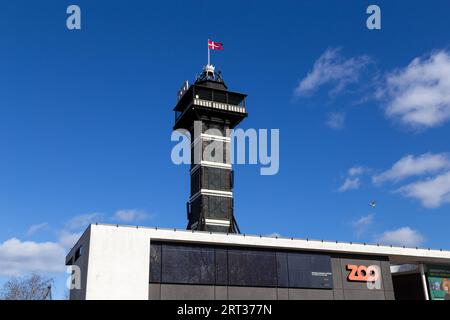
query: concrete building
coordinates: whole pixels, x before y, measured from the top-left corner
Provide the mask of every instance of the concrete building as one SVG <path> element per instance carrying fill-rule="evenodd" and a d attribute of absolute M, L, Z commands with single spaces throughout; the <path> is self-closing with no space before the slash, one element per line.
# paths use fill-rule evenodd
<path fill-rule="evenodd" d="M 187 300 L 212 299 L 228 300 L 241 299 L 400 299 L 429 299 L 433 290 L 438 289 L 432 280 L 431 275 L 439 277 L 434 270 L 438 269 L 445 273 L 450 267 L 450 251 L 397 247 L 352 243 L 320 241 L 307 239 L 277 238 L 238 234 L 214 233 L 210 232 L 95 224 L 89 226 L 67 257 L 66 264 L 74 266 L 73 284 L 80 286 L 71 290 L 70 299 L 134 299 L 138 300 L 181 299 Z M 445 282 L 445 274 L 440 277 Z M 445 299 L 445 286 L 442 290 Z"/>

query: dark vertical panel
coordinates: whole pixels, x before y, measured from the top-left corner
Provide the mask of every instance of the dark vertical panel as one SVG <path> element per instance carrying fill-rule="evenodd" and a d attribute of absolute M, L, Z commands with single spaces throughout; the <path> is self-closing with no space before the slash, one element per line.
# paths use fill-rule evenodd
<path fill-rule="evenodd" d="M 244 101 L 245 97 L 244 95 L 232 93 L 228 93 L 228 103 L 234 105 L 242 105 L 240 104 Z"/>
<path fill-rule="evenodd" d="M 228 251 L 229 285 L 244 286 L 276 287 L 277 283 L 276 258 L 275 251 L 240 250 L 236 249 L 229 249 Z"/>
<path fill-rule="evenodd" d="M 216 260 L 215 258 L 216 272 L 216 285 L 227 285 L 228 283 L 228 268 L 227 253 L 227 249 L 215 249 L 215 254 Z"/>
<path fill-rule="evenodd" d="M 197 169 L 192 175 L 191 173 L 191 196 L 195 195 L 201 188 L 201 169 Z"/>
<path fill-rule="evenodd" d="M 218 190 L 229 191 L 231 186 L 230 179 L 231 181 L 231 170 L 219 168 L 204 167 L 202 168 L 203 174 L 203 181 L 202 179 L 203 188 L 206 189 Z"/>
<path fill-rule="evenodd" d="M 227 191 L 229 191 L 231 188 L 231 170 L 225 169 L 221 169 L 221 189 Z"/>
<path fill-rule="evenodd" d="M 314 271 L 329 272 L 331 272 L 331 259 L 329 256 L 321 255 L 310 255 L 311 267 Z"/>
<path fill-rule="evenodd" d="M 310 255 L 311 271 L 311 279 L 310 283 L 311 287 L 316 288 L 333 288 L 333 281 L 331 261 L 331 257 L 323 255 Z"/>
<path fill-rule="evenodd" d="M 217 168 L 213 168 L 207 167 L 205 169 L 208 173 L 206 183 L 206 189 L 218 190 L 222 190 L 221 186 L 220 171 L 222 169 Z"/>
<path fill-rule="evenodd" d="M 161 281 L 161 245 L 152 243 L 150 245 L 150 282 L 153 283 L 160 283 Z"/>
<path fill-rule="evenodd" d="M 292 253 L 288 253 L 288 259 L 289 281 L 289 287 L 298 288 L 306 288 L 310 286 L 310 265 L 309 256 L 305 254 Z"/>
<path fill-rule="evenodd" d="M 220 91 L 214 91 L 214 101 L 217 102 L 223 103 L 227 103 L 227 97 L 226 92 Z"/>
<path fill-rule="evenodd" d="M 228 219 L 231 214 L 231 199 L 226 197 L 213 196 L 207 195 L 202 196 L 205 201 L 204 210 L 206 218 L 221 219 Z"/>
<path fill-rule="evenodd" d="M 321 255 L 297 253 L 289 253 L 288 256 L 289 282 L 289 287 L 296 288 L 322 288 L 324 289 L 333 287 L 331 263 L 331 259 L 329 256 Z"/>
<path fill-rule="evenodd" d="M 162 247 L 162 277 L 161 282 L 166 283 L 193 284 L 214 284 L 215 280 L 215 276 L 214 249 L 209 247 L 185 245 L 176 245 L 164 244 Z"/>
<path fill-rule="evenodd" d="M 201 99 L 208 100 L 212 101 L 213 95 L 213 90 L 207 88 L 201 87 L 197 87 L 196 93 L 199 97 Z"/>
<path fill-rule="evenodd" d="M 202 206 L 202 197 L 198 197 L 198 198 L 191 202 L 191 221 L 192 223 L 199 220 L 200 216 L 201 216 Z"/>
<path fill-rule="evenodd" d="M 276 253 L 277 263 L 277 273 L 278 287 L 288 287 L 289 285 L 288 268 L 287 257 L 287 253 L 283 252 L 278 252 Z"/>

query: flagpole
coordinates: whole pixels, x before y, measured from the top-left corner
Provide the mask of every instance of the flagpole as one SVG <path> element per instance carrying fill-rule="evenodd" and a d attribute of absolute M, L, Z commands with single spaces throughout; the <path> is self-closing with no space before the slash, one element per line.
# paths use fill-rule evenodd
<path fill-rule="evenodd" d="M 208 67 L 210 64 L 210 52 L 209 43 L 208 46 Z"/>

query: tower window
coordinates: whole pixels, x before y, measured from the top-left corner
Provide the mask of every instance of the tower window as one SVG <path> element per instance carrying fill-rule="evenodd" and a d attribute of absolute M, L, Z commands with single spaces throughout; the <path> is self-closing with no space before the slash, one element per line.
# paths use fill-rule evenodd
<path fill-rule="evenodd" d="M 231 198 L 216 196 L 204 196 L 204 213 L 206 214 L 205 218 L 220 219 L 228 219 L 231 215 Z"/>
<path fill-rule="evenodd" d="M 231 189 L 231 170 L 209 167 L 203 167 L 203 184 L 205 189 L 228 191 Z"/>
<path fill-rule="evenodd" d="M 227 94 L 225 92 L 219 91 L 214 91 L 213 95 L 214 93 L 213 99 L 215 102 L 224 103 L 228 103 L 227 98 Z"/>
<path fill-rule="evenodd" d="M 213 93 L 211 89 L 204 88 L 198 87 L 196 90 L 196 95 L 199 96 L 200 99 L 212 101 L 213 99 L 212 95 Z"/>
<path fill-rule="evenodd" d="M 83 247 L 82 245 L 76 250 L 75 255 L 75 261 L 77 261 L 83 254 Z"/>

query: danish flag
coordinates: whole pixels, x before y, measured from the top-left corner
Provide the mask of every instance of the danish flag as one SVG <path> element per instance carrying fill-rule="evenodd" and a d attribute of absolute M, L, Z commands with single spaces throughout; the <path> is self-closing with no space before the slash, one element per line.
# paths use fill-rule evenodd
<path fill-rule="evenodd" d="M 208 39 L 208 48 L 211 50 L 223 50 L 223 43 L 217 42 L 211 41 L 213 40 Z"/>

